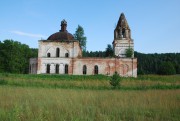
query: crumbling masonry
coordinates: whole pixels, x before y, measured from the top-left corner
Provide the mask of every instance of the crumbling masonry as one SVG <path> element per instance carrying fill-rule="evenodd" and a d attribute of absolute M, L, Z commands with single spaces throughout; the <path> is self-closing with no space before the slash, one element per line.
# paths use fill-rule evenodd
<path fill-rule="evenodd" d="M 134 50 L 134 43 L 132 39 L 131 38 L 131 31 L 124 14 L 122 13 L 120 16 L 118 23 L 114 31 L 114 37 L 113 46 L 114 50 L 115 58 L 98 58 L 82 57 L 82 51 L 78 41 L 74 39 L 73 35 L 69 33 L 68 32 L 66 28 L 67 28 L 67 23 L 64 19 L 61 23 L 61 29 L 60 31 L 49 36 L 47 40 L 39 40 L 39 43 L 38 58 L 31 58 L 30 60 L 29 71 L 30 74 L 58 74 L 81 75 L 94 75 L 96 74 L 111 75 L 116 71 L 121 75 L 119 76 L 130 77 L 137 77 L 137 60 L 138 59 L 134 58 L 134 54 L 130 58 L 126 56 L 126 49 L 131 48 Z"/>

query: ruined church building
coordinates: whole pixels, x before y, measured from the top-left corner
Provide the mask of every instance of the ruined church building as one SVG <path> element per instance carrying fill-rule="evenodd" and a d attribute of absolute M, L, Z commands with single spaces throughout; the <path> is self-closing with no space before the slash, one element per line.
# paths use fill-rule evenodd
<path fill-rule="evenodd" d="M 138 59 L 134 58 L 134 54 L 130 57 L 126 57 L 126 49 L 131 48 L 134 50 L 134 42 L 132 38 L 131 37 L 131 30 L 128 24 L 124 14 L 122 12 L 119 19 L 116 27 L 114 31 L 114 41 L 112 42 L 114 50 L 114 53 L 115 57 L 113 58 L 108 58 L 110 57 L 105 58 L 89 57 L 82 57 L 82 50 L 78 41 L 74 39 L 74 36 L 67 31 L 67 23 L 65 20 L 61 21 L 61 30 L 49 36 L 47 40 L 39 40 L 38 58 L 31 58 L 30 60 L 29 71 L 30 74 L 58 74 L 81 75 L 96 75 L 94 74 L 112 75 L 116 71 L 118 72 L 120 76 L 129 77 L 137 77 L 137 60 Z"/>

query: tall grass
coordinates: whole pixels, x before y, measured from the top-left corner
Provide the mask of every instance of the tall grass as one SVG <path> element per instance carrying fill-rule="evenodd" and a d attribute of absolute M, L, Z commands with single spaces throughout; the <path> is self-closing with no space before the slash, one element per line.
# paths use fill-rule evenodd
<path fill-rule="evenodd" d="M 89 89 L 102 90 L 106 89 L 107 90 L 111 90 L 112 88 L 110 84 L 109 83 L 110 77 L 101 75 L 86 76 L 66 75 L 32 75 L 12 74 L 0 74 L 0 85 L 20 86 L 23 87 L 37 87 L 52 88 L 56 88 L 73 89 L 71 88 L 78 89 Z M 180 76 L 177 75 L 173 76 L 167 76 L 147 75 L 142 75 L 144 76 L 140 76 L 137 78 L 122 78 L 121 85 L 121 90 L 139 90 L 158 89 L 180 89 Z"/>
<path fill-rule="evenodd" d="M 130 91 L 108 90 L 89 90 L 59 89 L 37 88 L 9 87 L 11 86 L 0 86 L 0 120 L 5 121 L 122 121 L 179 121 L 180 117 L 179 113 L 180 111 L 180 90 L 159 90 L 137 91 Z"/>
<path fill-rule="evenodd" d="M 33 75 L 11 74 L 0 74 L 0 121 L 70 121 L 138 121 L 179 121 L 180 117 L 180 75 L 170 76 L 144 75 L 137 78 L 122 78 L 121 88 L 113 91 L 109 83 L 110 77 L 101 75 L 91 76 L 80 76 L 58 75 Z"/>

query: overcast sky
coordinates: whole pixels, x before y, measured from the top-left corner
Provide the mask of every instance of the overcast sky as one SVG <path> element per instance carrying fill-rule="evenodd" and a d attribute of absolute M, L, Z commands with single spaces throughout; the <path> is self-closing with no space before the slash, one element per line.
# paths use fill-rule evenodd
<path fill-rule="evenodd" d="M 114 34 L 115 25 L 117 24 L 119 17 L 122 12 L 125 14 L 126 18 L 131 29 L 132 37 L 134 40 L 135 47 L 135 51 L 143 53 L 159 53 L 180 52 L 180 0 L 0 0 L 0 41 L 7 39 L 12 39 L 28 45 L 32 48 L 38 48 L 38 40 L 42 39 L 46 39 L 52 34 L 60 30 L 60 23 L 62 19 L 66 20 L 68 24 L 67 28 L 70 33 L 74 34 L 74 33 L 79 23 L 84 29 L 87 39 L 87 51 L 94 51 L 105 50 L 107 44 L 111 44 L 114 38 Z"/>

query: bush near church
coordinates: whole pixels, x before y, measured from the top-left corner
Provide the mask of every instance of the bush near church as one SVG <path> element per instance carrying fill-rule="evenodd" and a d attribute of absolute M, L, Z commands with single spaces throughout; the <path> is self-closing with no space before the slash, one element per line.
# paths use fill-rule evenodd
<path fill-rule="evenodd" d="M 111 78 L 110 80 L 110 84 L 115 88 L 121 85 L 120 84 L 121 79 L 118 73 L 116 71 Z"/>
<path fill-rule="evenodd" d="M 129 47 L 130 48 L 126 49 L 126 53 L 125 51 L 126 57 L 130 58 L 131 56 L 132 58 L 133 53 L 133 49 Z"/>

